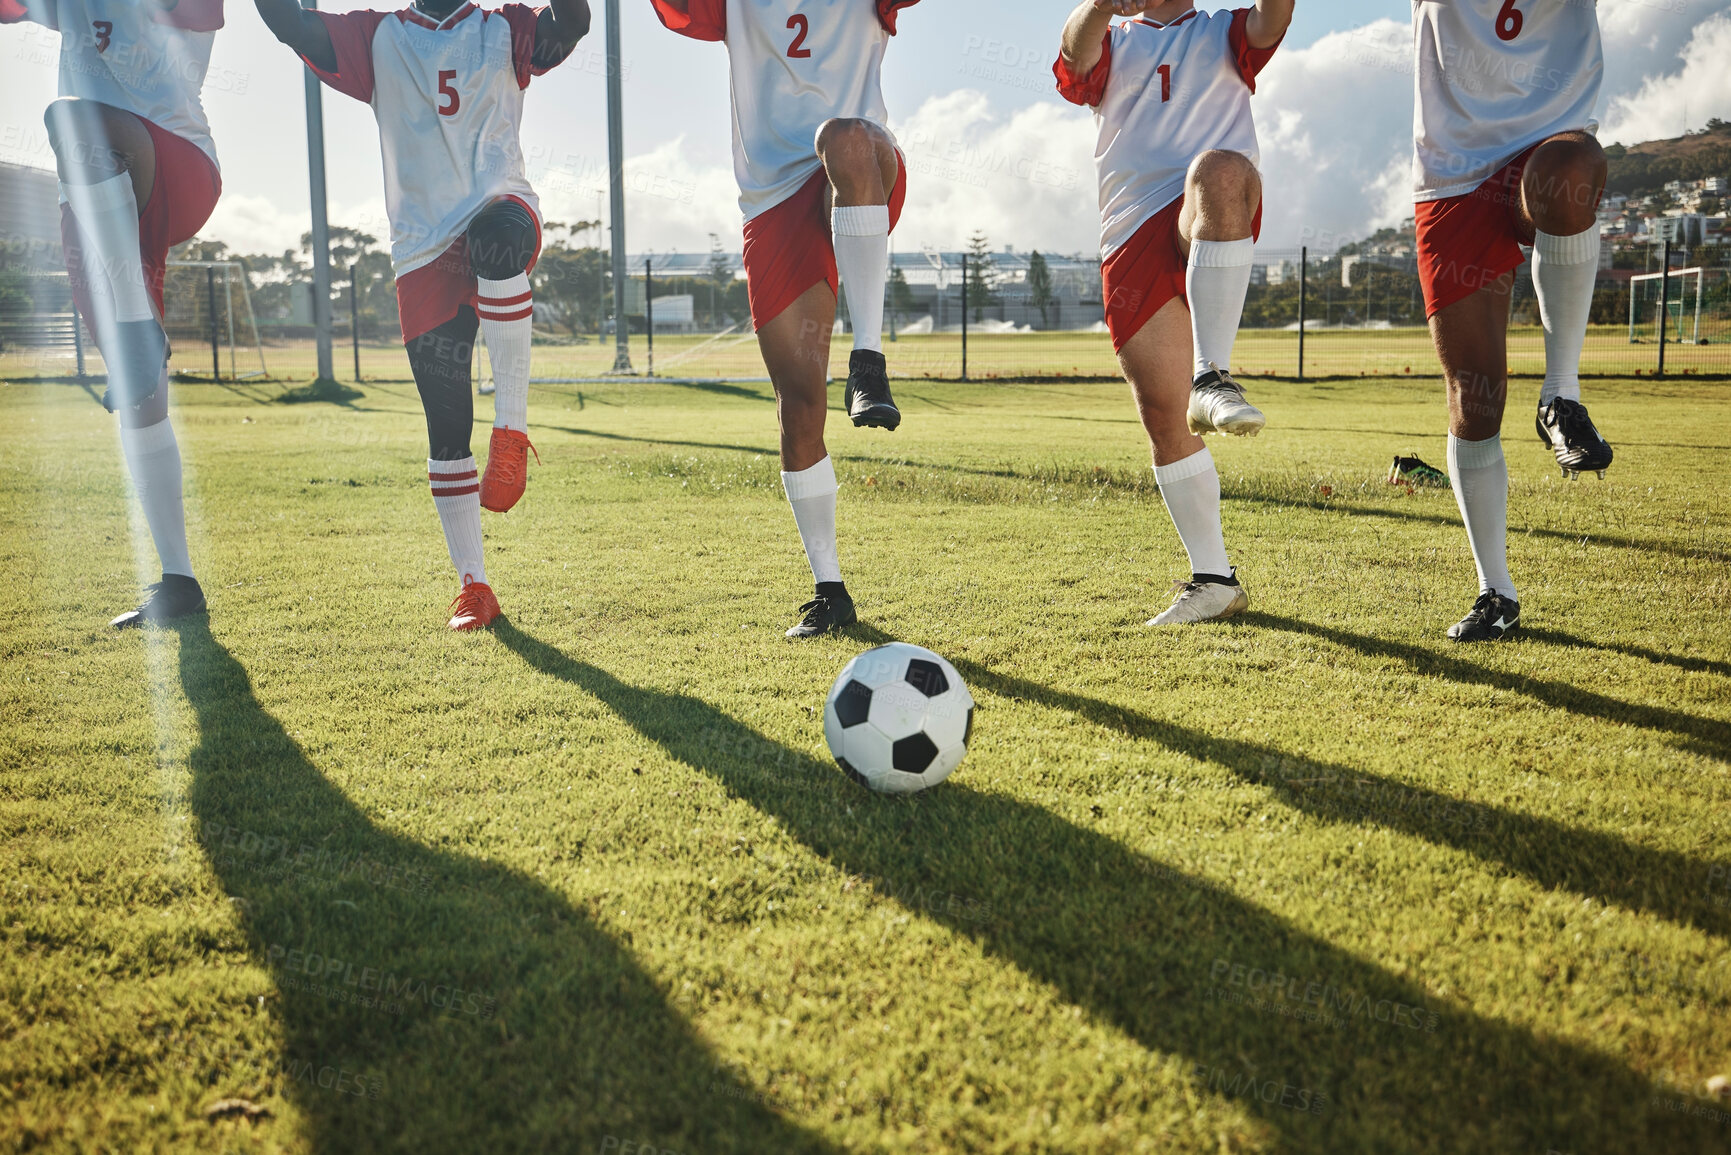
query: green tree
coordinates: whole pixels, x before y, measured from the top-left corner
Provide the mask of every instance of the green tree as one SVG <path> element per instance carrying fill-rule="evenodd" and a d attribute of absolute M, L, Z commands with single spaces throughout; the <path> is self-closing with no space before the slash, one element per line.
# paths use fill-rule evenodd
<path fill-rule="evenodd" d="M 996 291 L 996 272 L 990 251 L 989 241 L 983 232 L 977 231 L 969 238 L 968 253 L 970 260 L 967 286 L 969 303 L 974 307 L 974 321 L 979 322 L 983 317 L 983 308 L 987 305 L 999 303 Z"/>
<path fill-rule="evenodd" d="M 889 280 L 889 304 L 893 315 L 899 320 L 903 318 L 915 308 L 915 299 L 900 266 L 893 266 Z"/>
<path fill-rule="evenodd" d="M 549 220 L 543 224 L 544 246 L 531 278 L 537 301 L 545 304 L 574 338 L 592 327 L 599 334 L 603 323 L 603 313 L 611 282 L 608 257 L 601 249 L 591 246 L 574 246 L 576 236 L 597 227 L 594 221 L 579 221 L 569 224 Z"/>
<path fill-rule="evenodd" d="M 1030 254 L 1027 271 L 1027 281 L 1030 299 L 1030 303 L 1040 310 L 1043 329 L 1049 325 L 1048 309 L 1056 301 L 1051 275 L 1047 262 L 1041 253 L 1036 250 Z"/>

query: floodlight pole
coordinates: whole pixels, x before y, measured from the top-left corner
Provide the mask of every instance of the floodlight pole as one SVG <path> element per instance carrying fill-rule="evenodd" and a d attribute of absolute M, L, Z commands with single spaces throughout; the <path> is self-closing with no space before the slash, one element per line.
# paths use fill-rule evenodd
<path fill-rule="evenodd" d="M 1298 312 L 1298 353 L 1297 376 L 1299 381 L 1304 381 L 1304 352 L 1307 298 L 1307 246 L 1301 246 Z"/>
<path fill-rule="evenodd" d="M 613 372 L 627 374 L 633 372 L 629 355 L 629 332 L 625 314 L 625 291 L 627 282 L 624 189 L 623 174 L 622 85 L 621 19 L 620 0 L 605 0 L 605 47 L 606 57 L 610 184 L 611 260 L 613 276 L 616 356 Z"/>
<path fill-rule="evenodd" d="M 312 303 L 317 353 L 317 377 L 323 381 L 334 381 L 334 367 L 332 346 L 332 315 L 330 299 L 329 232 L 327 215 L 325 157 L 320 81 L 309 68 L 304 74 L 309 183 L 311 210 L 311 234 L 314 290 Z M 316 10 L 318 0 L 301 0 L 305 9 Z"/>

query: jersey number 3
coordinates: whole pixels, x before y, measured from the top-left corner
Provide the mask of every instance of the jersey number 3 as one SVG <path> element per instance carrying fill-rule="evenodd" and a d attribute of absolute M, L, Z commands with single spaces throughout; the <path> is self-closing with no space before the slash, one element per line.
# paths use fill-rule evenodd
<path fill-rule="evenodd" d="M 95 45 L 99 54 L 104 54 L 111 43 L 114 22 L 103 20 L 92 21 L 93 30 L 95 34 Z"/>
<path fill-rule="evenodd" d="M 1499 40 L 1512 41 L 1518 36 L 1522 28 L 1524 20 L 1522 13 L 1515 7 L 1515 0 L 1504 0 L 1497 14 L 1495 29 Z"/>
<path fill-rule="evenodd" d="M 794 14 L 787 19 L 786 27 L 796 33 L 786 52 L 788 58 L 802 59 L 812 57 L 811 49 L 802 47 L 809 31 L 808 17 L 803 14 Z"/>
<path fill-rule="evenodd" d="M 438 71 L 438 92 L 441 97 L 448 98 L 448 102 L 439 104 L 438 111 L 441 116 L 451 116 L 456 114 L 461 106 L 460 96 L 453 83 L 458 72 L 452 69 Z"/>

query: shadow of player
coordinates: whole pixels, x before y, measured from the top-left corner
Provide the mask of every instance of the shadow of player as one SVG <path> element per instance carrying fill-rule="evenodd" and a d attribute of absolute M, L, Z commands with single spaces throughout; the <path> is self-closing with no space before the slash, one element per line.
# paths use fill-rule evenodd
<path fill-rule="evenodd" d="M 325 778 L 255 696 L 246 671 L 199 621 L 179 629 L 179 677 L 198 724 L 189 791 L 202 842 L 225 891 L 236 899 L 251 955 L 269 970 L 277 991 L 271 1013 L 281 1024 L 283 1053 L 245 1061 L 230 1053 L 195 1066 L 212 1099 L 261 1093 L 275 1081 L 308 1120 L 310 1146 L 317 1151 L 509 1152 L 618 1149 L 626 1143 L 681 1152 L 827 1151 L 826 1143 L 767 1110 L 716 1061 L 629 952 L 563 898 L 532 878 L 460 852 L 436 850 L 380 828 Z"/>
<path fill-rule="evenodd" d="M 633 686 L 503 622 L 495 635 L 533 670 L 589 693 L 671 757 L 710 776 L 781 825 L 841 871 L 886 880 L 895 894 L 948 893 L 968 897 L 967 917 L 942 903 L 923 911 L 1155 1051 L 1177 1055 L 1201 1094 L 1226 1097 L 1261 1119 L 1283 1149 L 1496 1152 L 1633 1150 L 1724 1151 L 1727 1139 L 1712 1123 L 1653 1107 L 1654 1087 L 1628 1068 L 1586 1047 L 1547 1038 L 1428 995 L 1420 985 L 1292 925 L 1277 915 L 1032 805 L 951 782 L 925 796 L 896 800 L 865 795 L 831 766 L 774 741 L 690 694 Z M 1319 1023 L 1293 1017 L 1312 1010 L 1327 1018 Z"/>

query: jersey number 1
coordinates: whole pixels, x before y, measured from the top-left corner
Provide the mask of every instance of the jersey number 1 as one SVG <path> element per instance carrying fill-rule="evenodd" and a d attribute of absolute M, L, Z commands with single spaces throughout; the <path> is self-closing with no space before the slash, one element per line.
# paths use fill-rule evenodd
<path fill-rule="evenodd" d="M 460 96 L 453 83 L 457 74 L 455 69 L 447 69 L 438 71 L 438 91 L 440 96 L 448 98 L 448 103 L 441 104 L 437 109 L 441 116 L 451 116 L 457 113 L 461 105 Z"/>
<path fill-rule="evenodd" d="M 1172 64 L 1160 64 L 1156 70 L 1161 80 L 1161 102 L 1169 102 L 1171 94 L 1171 78 Z"/>
<path fill-rule="evenodd" d="M 1512 41 L 1518 36 L 1522 28 L 1524 20 L 1522 13 L 1515 7 L 1515 0 L 1504 0 L 1497 15 L 1495 29 L 1499 40 Z"/>
<path fill-rule="evenodd" d="M 802 14 L 794 14 L 787 19 L 786 27 L 797 32 L 786 52 L 787 57 L 799 59 L 808 58 L 812 55 L 811 50 L 802 46 L 809 30 L 808 17 Z"/>

